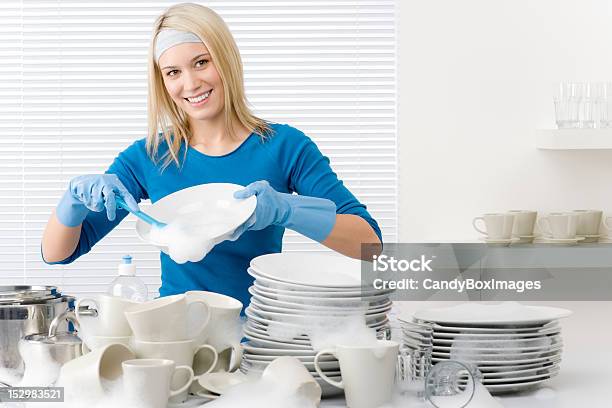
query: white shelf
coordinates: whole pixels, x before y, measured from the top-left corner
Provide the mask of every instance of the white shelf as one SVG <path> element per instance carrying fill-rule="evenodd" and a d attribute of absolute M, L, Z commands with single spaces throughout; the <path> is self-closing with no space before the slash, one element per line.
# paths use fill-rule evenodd
<path fill-rule="evenodd" d="M 536 131 L 536 146 L 538 149 L 551 150 L 598 150 L 612 149 L 612 128 L 604 129 L 541 129 Z"/>

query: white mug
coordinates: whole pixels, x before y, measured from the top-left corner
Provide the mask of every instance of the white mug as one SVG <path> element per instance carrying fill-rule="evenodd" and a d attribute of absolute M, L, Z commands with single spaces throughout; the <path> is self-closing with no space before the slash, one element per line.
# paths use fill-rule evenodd
<path fill-rule="evenodd" d="M 119 379 L 123 373 L 122 370 L 122 362 L 135 358 L 135 354 L 126 346 L 121 344 L 110 344 L 99 349 L 92 351 L 77 358 L 67 362 L 62 366 L 57 385 L 65 387 L 68 400 L 72 397 L 80 399 L 91 399 L 96 401 L 104 397 L 106 390 L 104 389 L 103 382 L 110 382 Z"/>
<path fill-rule="evenodd" d="M 557 239 L 576 239 L 576 234 L 578 222 L 578 215 L 574 213 L 562 212 L 552 212 L 548 216 L 538 219 L 537 223 L 541 231 L 550 238 Z"/>
<path fill-rule="evenodd" d="M 125 299 L 104 294 L 101 294 L 90 298 L 79 298 L 76 303 L 75 308 L 75 312 L 80 328 L 81 334 L 88 336 L 113 336 L 118 337 L 129 336 L 133 333 L 123 313 L 131 307 L 141 303 Z M 82 313 L 80 308 L 87 304 L 98 311 L 96 316 Z"/>
<path fill-rule="evenodd" d="M 210 319 L 206 329 L 201 332 L 195 339 L 197 344 L 210 344 L 218 350 L 223 350 L 230 347 L 234 344 L 239 343 L 242 337 L 241 328 L 240 312 L 243 306 L 241 302 L 231 297 L 221 294 L 205 291 L 187 291 L 185 294 L 188 300 L 193 301 L 198 300 L 206 302 L 208 306 L 210 314 Z"/>
<path fill-rule="evenodd" d="M 183 365 L 192 367 L 194 372 L 195 381 L 201 376 L 210 372 L 217 366 L 218 356 L 216 351 L 211 345 L 204 345 L 196 346 L 195 340 L 191 340 L 168 342 L 153 342 L 134 340 L 134 348 L 137 358 L 148 359 L 165 359 L 172 360 L 178 365 Z M 183 392 L 170 398 L 171 402 L 183 403 L 187 397 L 187 389 Z M 177 388 L 181 379 L 174 379 L 172 383 L 173 388 Z"/>
<path fill-rule="evenodd" d="M 379 340 L 376 345 L 368 346 L 337 345 L 335 349 L 326 349 L 317 353 L 314 360 L 315 369 L 322 379 L 332 385 L 345 390 L 347 405 L 351 408 L 367 408 L 378 407 L 387 403 L 391 400 L 393 391 L 395 371 L 399 346 L 397 342 L 386 340 Z M 319 359 L 326 354 L 331 354 L 339 359 L 342 381 L 335 381 L 326 376 L 321 369 Z"/>
<path fill-rule="evenodd" d="M 86 336 L 82 338 L 83 344 L 83 348 L 84 354 L 92 351 L 98 349 L 102 348 L 110 344 L 122 344 L 126 346 L 131 347 L 132 336 Z"/>
<path fill-rule="evenodd" d="M 475 230 L 484 235 L 489 239 L 511 239 L 513 227 L 514 219 L 515 218 L 513 214 L 505 213 L 489 213 L 482 216 L 474 218 L 472 223 Z M 477 224 L 478 221 L 483 221 L 485 225 L 485 230 L 480 229 Z"/>
<path fill-rule="evenodd" d="M 124 393 L 128 402 L 137 406 L 141 406 L 149 408 L 166 408 L 169 399 L 187 391 L 193 380 L 194 376 L 192 369 L 188 366 L 176 366 L 174 361 L 166 359 L 133 359 L 122 362 L 123 372 L 123 381 Z M 181 381 L 177 388 L 172 388 L 172 380 L 179 377 Z"/>
<path fill-rule="evenodd" d="M 322 391 L 320 386 L 313 377 L 303 363 L 294 357 L 286 356 L 275 358 L 265 369 L 262 375 L 262 379 L 268 380 L 283 387 L 294 395 L 298 395 L 307 399 L 317 406 L 320 402 Z"/>
<path fill-rule="evenodd" d="M 533 237 L 534 233 L 534 228 L 537 217 L 537 212 L 529 210 L 511 210 L 507 213 L 514 215 L 514 221 L 512 235 L 519 238 L 524 237 Z"/>
<path fill-rule="evenodd" d="M 599 210 L 573 210 L 572 212 L 578 215 L 578 222 L 576 232 L 577 235 L 582 236 L 593 236 L 598 235 L 603 213 L 603 211 Z"/>
<path fill-rule="evenodd" d="M 165 341 L 176 341 L 187 340 L 195 338 L 206 328 L 210 318 L 210 314 L 206 302 L 196 299 L 188 300 L 184 294 L 179 294 L 156 299 L 136 305 L 125 311 L 125 315 L 136 340 L 164 342 Z M 204 311 L 198 316 L 204 316 L 193 331 L 189 326 L 189 310 L 194 306 L 200 306 Z"/>

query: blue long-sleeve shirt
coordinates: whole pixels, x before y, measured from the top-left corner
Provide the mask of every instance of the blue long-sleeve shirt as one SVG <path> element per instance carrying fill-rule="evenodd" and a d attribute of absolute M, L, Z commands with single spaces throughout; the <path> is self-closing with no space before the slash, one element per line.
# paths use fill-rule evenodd
<path fill-rule="evenodd" d="M 162 171 L 162 162 L 155 164 L 146 153 L 146 139 L 138 140 L 118 155 L 106 172 L 116 174 L 137 202 L 149 198 L 153 203 L 169 194 L 191 186 L 208 183 L 230 183 L 245 185 L 258 180 L 267 180 L 276 191 L 287 193 L 297 192 L 302 195 L 331 199 L 336 205 L 338 214 L 352 214 L 360 216 L 370 224 L 382 242 L 379 226 L 366 209 L 342 183 L 329 165 L 329 159 L 321 154 L 314 142 L 300 131 L 288 125 L 271 124 L 273 134 L 263 141 L 258 135 L 252 134 L 235 150 L 223 156 L 208 156 L 191 147 L 183 147 L 179 155 L 181 166 L 173 162 Z M 248 306 L 250 297 L 247 290 L 254 279 L 246 272 L 250 260 L 260 255 L 281 251 L 284 228 L 277 226 L 270 226 L 260 231 L 246 231 L 236 242 L 226 241 L 214 247 L 203 260 L 193 263 L 177 264 L 166 254 L 160 251 L 162 284 L 159 291 L 161 296 L 176 294 L 191 290 L 207 290 L 231 296 Z M 79 243 L 73 254 L 59 263 L 70 263 L 88 251 L 126 217 L 128 211 L 118 208 L 116 220 L 109 222 L 105 212 L 90 212 L 83 223 Z M 164 142 L 160 146 L 158 154 L 162 155 L 169 149 Z"/>

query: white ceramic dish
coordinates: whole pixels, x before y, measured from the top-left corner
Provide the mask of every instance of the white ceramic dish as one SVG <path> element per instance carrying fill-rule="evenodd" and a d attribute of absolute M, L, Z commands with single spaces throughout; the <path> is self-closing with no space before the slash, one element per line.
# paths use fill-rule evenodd
<path fill-rule="evenodd" d="M 545 378 L 546 379 L 558 374 L 560 370 L 558 367 L 556 370 L 552 370 L 544 373 L 525 376 L 513 377 L 504 378 L 486 379 L 482 379 L 482 383 L 486 386 L 491 385 L 501 385 L 519 382 L 526 381 L 531 381 Z"/>
<path fill-rule="evenodd" d="M 238 371 L 230 373 L 221 371 L 223 372 L 206 373 L 200 376 L 197 380 L 200 385 L 207 390 L 220 395 L 224 394 L 229 388 L 242 383 L 248 380 L 248 377 L 242 372 Z"/>
<path fill-rule="evenodd" d="M 359 300 L 371 297 L 386 295 L 393 292 L 393 290 L 377 290 L 373 289 L 369 290 L 364 289 L 348 290 L 329 289 L 321 288 L 318 290 L 306 290 L 302 288 L 291 288 L 287 286 L 283 286 L 276 282 L 272 285 L 270 284 L 271 280 L 269 280 L 256 274 L 253 269 L 249 268 L 248 271 L 250 275 L 256 278 L 254 285 L 257 289 L 277 295 L 297 296 L 309 298 L 325 298 L 329 297 L 344 298 L 355 298 Z"/>
<path fill-rule="evenodd" d="M 286 313 L 270 312 L 262 310 L 252 304 L 245 309 L 245 314 L 247 310 L 276 322 L 284 322 L 298 324 L 307 324 L 311 322 L 314 324 L 318 323 L 321 319 L 332 320 L 336 320 L 340 321 L 345 318 L 351 316 L 364 316 L 363 314 L 354 312 L 350 313 L 332 313 L 330 312 L 324 315 L 307 312 L 300 314 Z M 386 319 L 386 312 L 380 312 L 372 315 L 365 315 L 366 322 L 373 324 L 378 324 Z"/>
<path fill-rule="evenodd" d="M 273 299 L 264 295 L 259 291 L 251 287 L 248 292 L 252 295 L 252 299 L 268 306 L 278 307 L 277 308 L 319 311 L 325 311 L 341 309 L 353 310 L 356 309 L 365 309 L 371 312 L 381 309 L 392 307 L 392 302 L 386 299 L 381 302 L 377 302 L 373 304 L 367 301 L 356 300 L 348 301 L 341 300 L 331 301 L 327 301 L 328 305 L 291 302 Z"/>
<path fill-rule="evenodd" d="M 526 354 L 530 352 L 543 352 L 551 350 L 555 350 L 562 347 L 562 342 L 560 341 L 547 345 L 543 345 L 528 347 L 504 347 L 506 346 L 498 347 L 457 347 L 456 345 L 450 346 L 433 345 L 433 350 L 439 352 L 449 352 L 453 351 L 483 354 L 498 354 L 502 352 L 505 354 Z"/>
<path fill-rule="evenodd" d="M 307 305 L 317 305 L 322 306 L 335 305 L 344 302 L 348 304 L 354 304 L 358 302 L 367 302 L 372 306 L 377 306 L 385 303 L 389 301 L 389 297 L 388 293 L 380 292 L 354 292 L 354 295 L 348 296 L 339 296 L 335 294 L 338 292 L 322 292 L 318 294 L 299 292 L 298 291 L 286 292 L 277 291 L 271 288 L 262 287 L 256 280 L 252 286 L 253 292 L 261 296 L 275 300 Z"/>
<path fill-rule="evenodd" d="M 252 259 L 250 265 L 260 276 L 282 282 L 316 288 L 337 288 L 358 289 L 363 286 L 361 280 L 361 261 L 344 256 L 331 253 L 322 254 L 314 253 L 302 253 L 287 252 L 262 255 Z"/>
<path fill-rule="evenodd" d="M 278 355 L 254 354 L 248 352 L 244 354 L 243 359 L 252 361 L 261 362 L 270 362 L 278 358 Z M 292 356 L 304 363 L 314 363 L 315 354 L 313 355 L 301 356 Z M 339 364 L 336 358 L 327 355 L 320 358 L 319 361 L 323 361 L 332 363 Z"/>
<path fill-rule="evenodd" d="M 304 325 L 298 324 L 294 324 L 271 320 L 257 315 L 255 314 L 247 308 L 245 312 L 248 318 L 266 327 L 266 331 L 269 331 L 269 326 L 274 326 L 278 328 L 285 329 L 289 331 L 295 331 L 297 335 L 302 336 L 308 334 L 304 332 L 305 328 Z M 374 323 L 368 323 L 367 326 L 376 330 L 377 330 L 385 326 L 390 321 L 386 318 L 380 322 Z"/>
<path fill-rule="evenodd" d="M 475 341 L 502 340 L 506 341 L 511 340 L 520 340 L 535 339 L 559 335 L 562 331 L 560 326 L 547 329 L 525 332 L 512 332 L 486 333 L 482 332 L 466 333 L 445 332 L 437 331 L 433 332 L 434 337 L 441 340 L 445 338 L 448 339 L 455 339 L 459 340 L 468 339 L 472 339 Z"/>
<path fill-rule="evenodd" d="M 493 305 L 470 303 L 464 303 L 457 306 L 442 308 L 433 308 L 417 311 L 414 315 L 415 319 L 439 323 L 462 324 L 508 325 L 513 324 L 519 325 L 524 324 L 532 324 L 545 323 L 560 319 L 568 316 L 572 313 L 570 310 L 552 307 L 536 306 L 528 306 L 515 302 L 507 302 L 499 304 Z"/>
<path fill-rule="evenodd" d="M 298 345 L 308 347 L 312 346 L 310 340 L 294 339 L 287 339 L 275 338 L 268 335 L 265 331 L 253 328 L 249 328 L 245 327 L 244 330 L 244 334 L 247 338 L 249 336 L 258 339 L 267 340 L 273 342 L 285 344 Z"/>
<path fill-rule="evenodd" d="M 513 365 L 480 365 L 479 370 L 483 373 L 502 373 L 530 369 L 540 369 L 548 367 L 552 365 L 558 365 L 562 360 L 561 356 L 557 356 L 548 360 L 532 363 Z"/>
<path fill-rule="evenodd" d="M 273 360 L 269 361 L 253 360 L 254 359 L 245 358 L 243 361 L 243 367 L 251 369 L 263 371 Z M 325 374 L 332 375 L 340 375 L 340 370 L 338 361 L 331 361 L 327 362 L 319 362 L 319 365 Z M 302 362 L 302 363 L 311 373 L 313 375 L 317 374 L 315 367 L 313 362 Z"/>
<path fill-rule="evenodd" d="M 514 384 L 492 385 L 487 385 L 486 387 L 489 392 L 496 394 L 498 393 L 515 392 L 526 390 L 534 387 L 539 385 L 555 376 L 553 375 L 542 379 Z"/>
<path fill-rule="evenodd" d="M 314 351 L 310 345 L 295 344 L 284 342 L 279 342 L 260 338 L 247 333 L 245 333 L 245 338 L 249 339 L 249 344 L 258 347 L 269 347 L 276 348 L 293 350 Z"/>
<path fill-rule="evenodd" d="M 560 350 L 554 354 L 548 356 L 540 357 L 525 358 L 513 360 L 497 359 L 475 359 L 469 362 L 480 365 L 482 364 L 495 365 L 506 365 L 527 364 L 531 363 L 548 361 L 562 355 Z M 450 359 L 450 355 L 437 356 L 437 353 L 432 353 L 432 362 L 445 361 Z"/>
<path fill-rule="evenodd" d="M 538 357 L 555 353 L 561 350 L 564 345 L 561 344 L 540 348 L 534 351 L 529 351 L 523 352 L 515 350 L 497 349 L 485 349 L 481 350 L 471 349 L 454 349 L 452 354 L 447 347 L 442 350 L 438 347 L 434 347 L 431 354 L 439 357 L 444 356 L 452 357 L 450 356 L 455 353 L 458 355 L 463 355 L 482 359 L 491 358 L 489 357 L 496 358 L 515 359 L 534 357 Z"/>
<path fill-rule="evenodd" d="M 443 346 L 447 346 L 460 341 L 462 345 L 473 345 L 477 347 L 484 345 L 498 345 L 502 346 L 511 345 L 519 343 L 529 346 L 548 343 L 553 344 L 561 342 L 563 338 L 559 335 L 554 335 L 552 336 L 545 336 L 522 339 L 510 339 L 506 338 L 496 339 L 489 338 L 485 339 L 459 338 L 452 339 L 444 338 L 434 338 L 433 341 L 434 345 Z"/>
<path fill-rule="evenodd" d="M 373 309 L 361 308 L 338 308 L 318 309 L 300 308 L 302 309 L 271 306 L 252 296 L 250 304 L 251 305 L 260 310 L 270 312 L 296 315 L 305 314 L 313 316 L 332 316 L 336 315 L 340 316 L 351 315 L 363 315 L 367 317 L 381 314 L 385 314 L 391 310 L 391 306 Z"/>
<path fill-rule="evenodd" d="M 524 370 L 512 370 L 500 372 L 489 372 L 485 373 L 481 372 L 483 378 L 488 379 L 500 378 L 501 379 L 511 378 L 515 378 L 519 377 L 523 375 L 532 375 L 540 373 L 544 373 L 559 370 L 560 368 L 559 364 L 554 364 L 544 367 L 528 368 Z"/>
<path fill-rule="evenodd" d="M 313 356 L 317 353 L 313 350 L 292 350 L 281 348 L 273 348 L 252 346 L 249 341 L 249 343 L 242 343 L 245 352 L 249 354 L 255 354 L 269 356 L 282 356 L 286 355 L 291 356 Z"/>
<path fill-rule="evenodd" d="M 256 197 L 253 196 L 243 200 L 238 200 L 233 197 L 234 192 L 245 188 L 239 185 L 226 183 L 208 183 L 182 189 L 166 196 L 154 203 L 146 212 L 154 218 L 167 224 L 175 220 L 179 217 L 185 217 L 192 213 L 196 215 L 205 214 L 210 221 L 210 228 L 216 230 L 211 239 L 217 243 L 227 239 L 235 229 L 246 221 L 252 214 L 256 207 Z M 152 242 L 150 238 L 151 225 L 138 218 L 136 225 L 136 231 L 139 238 L 146 242 L 154 245 L 164 252 L 168 253 L 167 244 L 156 242 Z"/>

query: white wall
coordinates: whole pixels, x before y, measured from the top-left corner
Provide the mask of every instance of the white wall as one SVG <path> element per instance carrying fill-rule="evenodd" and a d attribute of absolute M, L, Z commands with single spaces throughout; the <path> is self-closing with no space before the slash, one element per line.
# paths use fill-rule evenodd
<path fill-rule="evenodd" d="M 400 241 L 423 240 L 473 239 L 477 236 L 471 226 L 471 218 L 486 211 L 514 209 L 536 209 L 542 211 L 584 208 L 602 208 L 612 216 L 612 151 L 553 152 L 537 150 L 534 146 L 534 129 L 554 127 L 552 92 L 556 82 L 572 80 L 579 81 L 612 80 L 612 2 L 605 0 L 448 0 L 430 1 L 402 0 L 400 4 L 399 45 Z"/>

